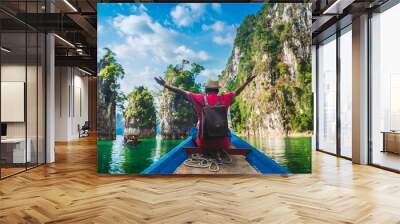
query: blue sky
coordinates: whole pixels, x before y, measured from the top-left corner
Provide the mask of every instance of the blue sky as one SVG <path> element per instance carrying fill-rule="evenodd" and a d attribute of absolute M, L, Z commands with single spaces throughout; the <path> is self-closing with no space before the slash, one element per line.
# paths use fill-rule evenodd
<path fill-rule="evenodd" d="M 103 48 L 108 47 L 116 53 L 118 61 L 123 65 L 126 74 L 124 79 L 121 83 L 121 88 L 126 94 L 135 86 L 143 85 L 153 90 L 159 89 L 152 77 L 161 76 L 168 65 L 180 63 L 183 58 L 204 66 L 205 70 L 199 75 L 196 81 L 202 83 L 210 77 L 216 78 L 224 68 L 231 53 L 237 27 L 247 15 L 255 14 L 263 5 L 258 3 L 222 3 L 181 3 L 177 4 L 163 3 L 100 3 L 98 7 L 98 55 L 99 59 L 104 53 Z"/>

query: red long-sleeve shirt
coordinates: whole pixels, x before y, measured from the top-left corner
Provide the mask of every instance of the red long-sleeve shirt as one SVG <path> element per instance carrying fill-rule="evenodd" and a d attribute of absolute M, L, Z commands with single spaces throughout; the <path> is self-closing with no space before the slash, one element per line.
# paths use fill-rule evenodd
<path fill-rule="evenodd" d="M 197 134 L 196 143 L 200 148 L 209 148 L 213 149 L 220 148 L 228 148 L 230 145 L 230 138 L 228 136 L 216 139 L 209 139 L 205 140 L 201 139 L 202 115 L 201 109 L 202 109 L 200 105 L 204 106 L 205 104 L 202 94 L 194 93 L 190 92 L 186 92 L 186 96 L 194 107 L 197 113 L 199 127 L 199 130 Z M 230 92 L 220 96 L 220 105 L 226 106 L 226 111 L 228 111 L 229 107 L 232 103 L 236 92 Z M 218 95 L 215 93 L 211 93 L 206 96 L 207 101 L 210 106 L 214 106 L 218 100 Z"/>

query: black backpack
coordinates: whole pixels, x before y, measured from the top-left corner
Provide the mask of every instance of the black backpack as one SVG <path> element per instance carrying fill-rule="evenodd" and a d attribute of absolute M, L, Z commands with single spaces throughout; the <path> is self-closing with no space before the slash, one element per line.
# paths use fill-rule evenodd
<path fill-rule="evenodd" d="M 205 104 L 202 108 L 202 128 L 201 139 L 209 139 L 226 137 L 228 133 L 228 128 L 227 111 L 225 106 L 220 104 L 220 96 L 218 96 L 218 102 L 213 106 L 209 105 L 205 95 L 203 97 Z"/>

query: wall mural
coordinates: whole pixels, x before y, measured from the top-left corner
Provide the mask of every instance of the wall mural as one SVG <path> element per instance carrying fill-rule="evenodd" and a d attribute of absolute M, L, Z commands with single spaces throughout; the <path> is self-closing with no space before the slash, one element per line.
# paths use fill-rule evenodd
<path fill-rule="evenodd" d="M 304 3 L 206 3 L 178 4 L 144 3 L 100 3 L 98 7 L 98 91 L 97 120 L 98 172 L 116 174 L 262 174 L 311 173 L 311 137 L 313 125 L 313 113 L 311 79 L 311 13 L 310 4 Z"/>

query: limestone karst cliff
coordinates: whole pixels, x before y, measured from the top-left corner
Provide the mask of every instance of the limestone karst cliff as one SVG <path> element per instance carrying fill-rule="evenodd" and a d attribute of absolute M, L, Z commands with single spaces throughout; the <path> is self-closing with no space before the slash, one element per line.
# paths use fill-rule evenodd
<path fill-rule="evenodd" d="M 196 126 L 197 120 L 197 116 L 195 111 L 191 104 L 187 101 L 183 95 L 179 95 L 165 89 L 162 90 L 159 98 L 160 102 L 160 128 L 162 137 L 166 139 L 182 139 L 186 137 L 190 128 Z M 200 92 L 200 85 L 195 82 L 196 76 L 205 68 L 195 63 L 190 64 L 188 61 L 184 60 L 181 65 L 169 65 L 165 73 L 164 77 L 167 83 L 187 91 L 194 92 Z"/>
<path fill-rule="evenodd" d="M 235 103 L 231 107 L 231 118 L 234 129 L 238 132 L 255 135 L 286 134 L 294 132 L 306 132 L 312 130 L 312 100 L 311 77 L 311 38 L 310 34 L 311 22 L 310 4 L 277 4 L 266 4 L 256 15 L 248 16 L 238 28 L 231 55 L 225 69 L 220 77 L 226 92 L 235 89 L 243 83 L 250 74 L 257 75 L 256 79 L 235 99 Z"/>
<path fill-rule="evenodd" d="M 115 58 L 115 54 L 109 49 L 105 48 L 106 53 L 104 55 L 101 59 L 98 64 L 97 91 L 97 138 L 100 140 L 112 140 L 116 138 L 116 122 L 115 118 L 116 112 L 117 107 L 120 106 L 123 99 L 123 95 L 120 91 L 120 86 L 119 81 L 123 78 L 125 73 L 122 67 Z"/>
<path fill-rule="evenodd" d="M 128 94 L 127 99 L 127 106 L 124 111 L 125 129 L 125 134 L 129 132 L 138 132 L 134 134 L 140 137 L 156 137 L 156 111 L 154 103 L 154 99 L 152 94 L 149 89 L 141 86 L 134 89 Z"/>

